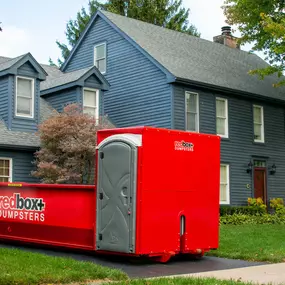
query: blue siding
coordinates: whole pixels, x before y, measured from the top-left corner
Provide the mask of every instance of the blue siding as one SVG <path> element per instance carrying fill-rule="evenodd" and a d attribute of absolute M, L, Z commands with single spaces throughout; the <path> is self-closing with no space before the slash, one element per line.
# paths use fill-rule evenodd
<path fill-rule="evenodd" d="M 55 108 L 58 112 L 62 112 L 64 107 L 69 104 L 79 102 L 77 103 L 81 103 L 81 102 L 78 95 L 78 88 L 74 87 L 75 88 L 66 89 L 62 91 L 54 93 L 51 95 L 44 96 L 45 100 L 49 102 L 53 108 Z"/>
<path fill-rule="evenodd" d="M 34 80 L 34 92 L 35 90 L 34 99 L 34 118 L 31 118 L 19 117 L 15 115 L 15 108 L 16 88 L 16 78 L 12 76 L 12 84 L 11 88 L 13 96 L 12 97 L 11 104 L 13 104 L 9 107 L 13 110 L 12 115 L 12 125 L 11 129 L 14 130 L 20 131 L 33 132 L 37 130 L 37 127 L 39 120 L 38 121 L 39 115 L 39 105 L 40 85 L 40 81 L 37 79 Z"/>
<path fill-rule="evenodd" d="M 21 66 L 18 70 L 18 75 L 25 76 L 33 77 L 37 77 L 38 75 L 38 73 L 34 68 L 30 62 L 27 62 Z"/>
<path fill-rule="evenodd" d="M 21 151 L 16 151 L 0 149 L 0 157 L 8 158 L 12 158 L 12 178 L 13 182 L 24 182 L 35 183 L 40 181 L 36 178 L 31 176 L 31 171 L 34 170 L 34 166 L 31 161 L 34 161 L 34 154 L 33 152 Z"/>
<path fill-rule="evenodd" d="M 145 125 L 171 128 L 171 86 L 166 83 L 166 75 L 160 70 L 132 45 L 122 37 L 108 24 L 98 17 L 64 71 L 70 71 L 94 65 L 93 64 L 93 48 L 95 44 L 102 42 L 107 42 L 107 73 L 104 75 L 111 85 L 109 91 L 105 92 L 104 97 L 104 111 L 114 123 L 118 127 Z"/>
<path fill-rule="evenodd" d="M 215 113 L 215 100 L 216 96 L 228 99 L 229 127 L 229 139 L 221 139 L 221 162 L 230 164 L 230 197 L 232 205 L 245 204 L 248 197 L 253 196 L 253 178 L 251 174 L 246 173 L 247 163 L 255 157 L 260 160 L 265 159 L 269 168 L 274 162 L 277 167 L 276 175 L 267 175 L 268 198 L 281 197 L 285 198 L 285 154 L 284 150 L 285 144 L 285 136 L 284 123 L 285 119 L 283 106 L 273 105 L 266 103 L 218 94 L 185 87 L 186 86 L 174 86 L 174 121 L 175 129 L 184 130 L 185 120 L 185 90 L 187 90 L 199 93 L 200 105 L 200 133 L 206 133 L 215 134 L 216 130 Z M 253 120 L 252 105 L 257 104 L 264 106 L 265 144 L 259 144 L 253 143 Z M 249 188 L 246 187 L 249 183 Z"/>
<path fill-rule="evenodd" d="M 0 79 L 0 117 L 7 125 L 8 123 L 8 75 L 7 77 L 1 78 Z"/>
<path fill-rule="evenodd" d="M 97 79 L 95 75 L 90 76 L 87 80 L 86 79 L 84 85 L 87 87 L 91 87 L 101 85 L 101 84 L 98 79 Z"/>

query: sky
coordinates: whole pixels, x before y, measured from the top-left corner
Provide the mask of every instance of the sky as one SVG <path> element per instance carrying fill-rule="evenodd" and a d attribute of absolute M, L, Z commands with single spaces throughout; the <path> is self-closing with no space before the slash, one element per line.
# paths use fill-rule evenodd
<path fill-rule="evenodd" d="M 0 56 L 15 57 L 30 52 L 39 63 L 48 63 L 49 57 L 56 62 L 57 58 L 61 56 L 60 51 L 56 44 L 56 40 L 66 43 L 65 29 L 67 21 L 76 17 L 76 13 L 80 10 L 82 6 L 87 7 L 88 0 L 17 0 L 11 1 L 1 1 L 0 18 L 1 25 L 3 30 L 0 34 Z M 213 37 L 221 33 L 221 27 L 225 25 L 225 17 L 221 8 L 223 4 L 223 0 L 183 0 L 183 6 L 190 9 L 189 22 L 195 25 L 200 33 L 202 38 L 212 41 Z M 250 46 L 241 47 L 244 50 L 249 50 Z"/>

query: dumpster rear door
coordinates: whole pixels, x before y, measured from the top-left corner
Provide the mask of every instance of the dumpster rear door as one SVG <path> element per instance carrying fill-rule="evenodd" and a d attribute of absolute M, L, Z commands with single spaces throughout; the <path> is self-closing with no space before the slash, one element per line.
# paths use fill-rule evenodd
<path fill-rule="evenodd" d="M 136 192 L 137 158 L 137 146 L 129 140 L 124 141 L 124 138 L 115 136 L 114 140 L 108 138 L 106 143 L 102 142 L 98 152 L 98 168 L 97 213 L 97 227 L 96 242 L 97 250 L 109 251 L 127 253 L 131 253 L 135 252 L 135 244 Z"/>

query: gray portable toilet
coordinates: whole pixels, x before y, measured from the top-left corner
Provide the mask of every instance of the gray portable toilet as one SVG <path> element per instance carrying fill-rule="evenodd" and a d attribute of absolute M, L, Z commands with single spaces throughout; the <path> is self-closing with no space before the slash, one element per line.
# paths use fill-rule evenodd
<path fill-rule="evenodd" d="M 96 248 L 100 251 L 109 251 L 123 253 L 135 253 L 136 227 L 136 203 L 137 181 L 137 173 L 138 147 L 142 146 L 142 135 L 136 134 L 116 134 L 108 137 L 102 141 L 97 147 L 98 152 L 97 159 L 97 173 L 98 177 L 97 182 L 96 236 Z"/>

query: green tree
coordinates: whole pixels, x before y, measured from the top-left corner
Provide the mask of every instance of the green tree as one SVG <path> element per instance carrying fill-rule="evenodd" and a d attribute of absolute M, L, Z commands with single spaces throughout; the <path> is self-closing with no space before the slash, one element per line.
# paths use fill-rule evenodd
<path fill-rule="evenodd" d="M 265 60 L 269 61 L 270 66 L 265 68 L 261 68 L 249 71 L 250 74 L 257 74 L 262 80 L 265 76 L 274 75 L 272 74 L 279 76 L 274 85 L 275 87 L 280 86 L 285 84 L 285 80 L 281 78 L 285 69 L 285 16 L 284 12 L 285 4 L 285 0 L 225 0 L 223 7 L 224 12 L 227 18 L 227 23 L 231 25 L 236 25 L 241 34 L 240 41 L 241 44 L 249 43 L 253 44 L 253 50 L 265 52 Z"/>
<path fill-rule="evenodd" d="M 69 20 L 67 24 L 65 33 L 68 44 L 57 41 L 56 42 L 61 51 L 62 59 L 65 60 L 81 35 L 93 14 L 99 9 L 108 11 L 147 22 L 181 32 L 200 37 L 200 34 L 195 26 L 189 23 L 188 19 L 189 15 L 189 9 L 182 7 L 182 0 L 130 0 L 126 1 L 118 0 L 110 0 L 105 3 L 102 3 L 96 0 L 89 0 L 87 11 L 84 7 L 77 13 L 75 20 Z M 64 62 L 60 59 L 58 59 L 58 64 L 60 65 Z M 49 59 L 50 64 L 54 65 L 53 61 Z"/>

